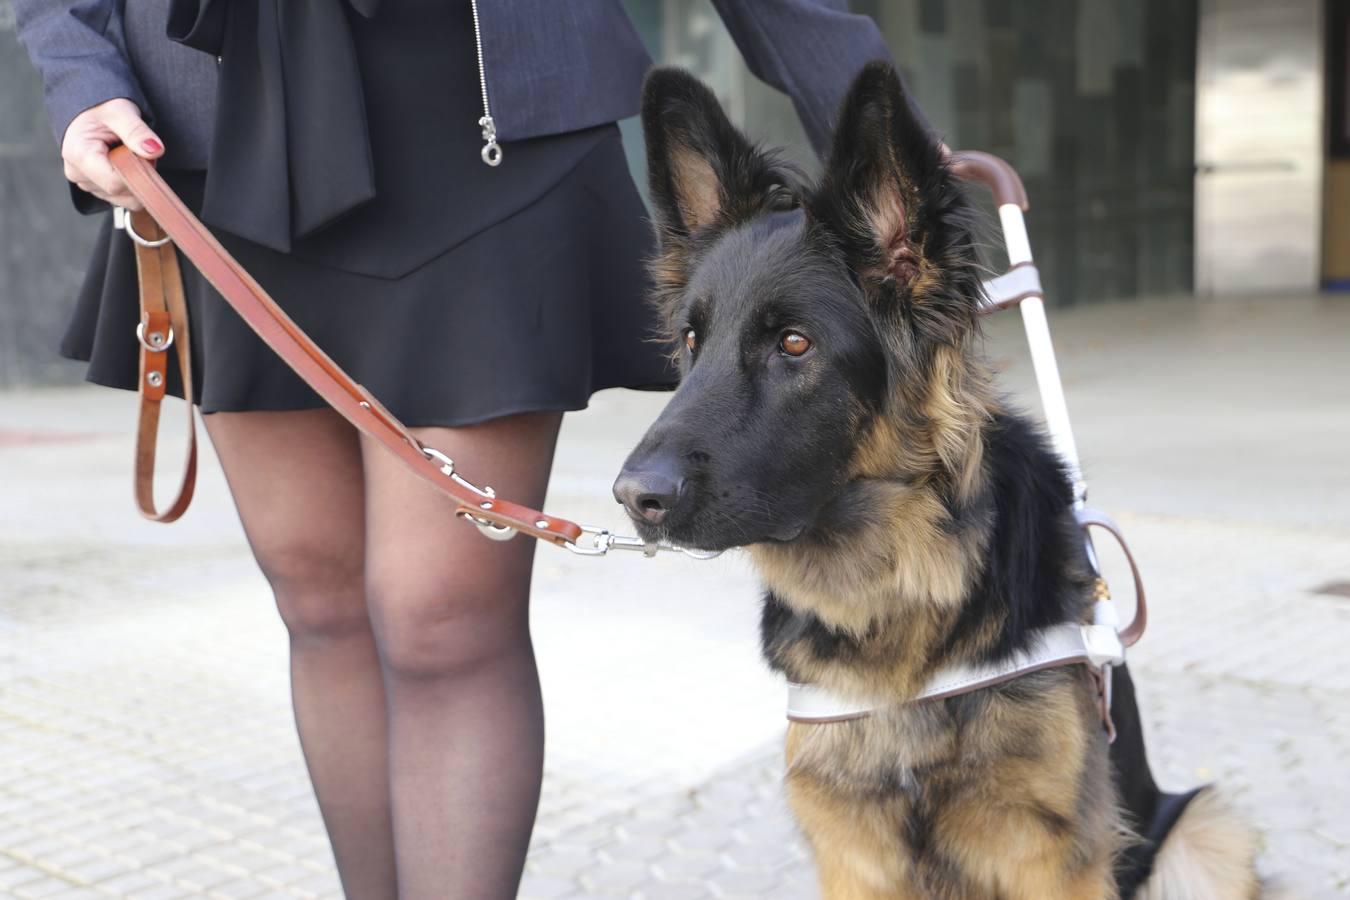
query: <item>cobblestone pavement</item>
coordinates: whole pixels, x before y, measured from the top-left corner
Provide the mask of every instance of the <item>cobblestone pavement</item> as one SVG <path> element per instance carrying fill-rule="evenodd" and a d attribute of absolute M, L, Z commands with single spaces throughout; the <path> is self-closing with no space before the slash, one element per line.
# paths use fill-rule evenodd
<path fill-rule="evenodd" d="M 283 631 L 250 562 L 218 473 L 208 460 L 196 509 L 170 529 L 136 521 L 128 492 L 130 405 L 123 395 L 85 389 L 8 394 L 0 407 L 0 897 L 334 897 L 339 890 L 290 719 Z M 1121 521 L 1143 566 L 1152 597 L 1150 632 L 1132 655 L 1156 770 L 1168 787 L 1215 780 L 1265 833 L 1262 867 L 1300 898 L 1350 897 L 1350 596 L 1350 353 L 1350 303 L 1301 298 L 1282 302 L 1277 318 L 1266 304 L 1137 304 L 1069 312 L 1053 317 L 1069 394 L 1096 500 Z M 544 548 L 539 555 L 534 623 L 550 718 L 545 788 L 522 897 L 816 897 L 809 861 L 780 795 L 781 691 L 755 659 L 753 578 L 741 560 L 583 560 Z M 662 402 L 660 397 L 614 394 L 567 424 L 549 507 L 586 519 L 616 521 L 605 491 L 620 458 Z M 994 325 L 990 348 L 1016 389 L 1029 383 L 1013 318 Z"/>

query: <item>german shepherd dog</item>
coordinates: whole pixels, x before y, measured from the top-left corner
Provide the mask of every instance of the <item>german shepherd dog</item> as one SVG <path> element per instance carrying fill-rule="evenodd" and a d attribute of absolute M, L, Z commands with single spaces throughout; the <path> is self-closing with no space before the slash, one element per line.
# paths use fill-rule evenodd
<path fill-rule="evenodd" d="M 1252 835 L 1205 789 L 1190 799 L 1140 873 L 1121 865 L 1144 830 L 1122 799 L 1089 672 L 1082 666 L 1051 668 L 951 699 L 907 704 L 940 666 L 990 663 L 1027 646 L 1037 628 L 1089 620 L 1092 581 L 1066 475 L 1038 429 L 999 400 L 977 348 L 981 281 L 973 232 L 978 218 L 890 66 L 876 62 L 862 71 L 843 104 L 825 172 L 815 186 L 745 139 L 729 122 L 712 93 L 686 72 L 657 69 L 645 83 L 643 115 L 659 253 L 652 263 L 656 299 L 678 352 L 683 381 L 625 464 L 614 488 L 644 538 L 711 550 L 746 546 L 765 583 L 761 642 L 769 665 L 792 681 L 818 684 L 843 697 L 880 707 L 871 717 L 836 723 L 790 723 L 786 740 L 788 800 L 816 858 L 824 896 L 838 898 L 1250 898 L 1258 895 Z"/>

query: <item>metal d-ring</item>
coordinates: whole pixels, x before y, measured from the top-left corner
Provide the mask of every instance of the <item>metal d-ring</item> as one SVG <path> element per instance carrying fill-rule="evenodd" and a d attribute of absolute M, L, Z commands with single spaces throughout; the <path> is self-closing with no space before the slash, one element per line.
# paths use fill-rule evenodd
<path fill-rule="evenodd" d="M 132 240 L 141 246 L 151 249 L 158 248 L 170 243 L 172 239 L 166 235 L 163 239 L 153 240 L 147 239 L 136 232 L 132 224 L 132 218 L 130 212 L 122 207 L 114 207 L 114 227 L 125 231 Z"/>
<path fill-rule="evenodd" d="M 458 514 L 475 525 L 483 536 L 495 541 L 508 541 L 516 535 L 517 529 L 511 526 L 501 525 L 482 518 L 464 510 L 460 510 Z M 478 505 L 485 510 L 490 510 L 495 506 L 491 500 L 486 500 Z"/>
<path fill-rule="evenodd" d="M 152 332 L 150 340 L 146 340 L 145 329 L 145 322 L 137 323 L 136 334 L 137 338 L 143 347 L 150 352 L 164 352 L 174 343 L 174 332 L 171 326 L 167 329 L 167 337 L 159 332 Z M 155 343 L 155 338 L 159 338 L 159 344 Z"/>

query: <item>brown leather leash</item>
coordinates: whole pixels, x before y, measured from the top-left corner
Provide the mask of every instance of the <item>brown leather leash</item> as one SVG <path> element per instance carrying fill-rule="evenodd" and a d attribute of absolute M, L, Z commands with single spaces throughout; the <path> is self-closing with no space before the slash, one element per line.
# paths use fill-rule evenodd
<path fill-rule="evenodd" d="M 187 509 L 194 493 L 197 464 L 197 451 L 189 321 L 178 259 L 172 244 L 150 216 L 140 211 L 129 215 L 119 208 L 114 216 L 118 227 L 128 231 L 135 243 L 139 288 L 140 320 L 135 333 L 139 342 L 139 387 L 140 399 L 135 449 L 134 481 L 136 502 L 143 516 L 156 522 L 175 522 Z M 187 408 L 187 455 L 181 479 L 173 501 L 161 512 L 154 503 L 153 488 L 158 430 L 163 397 L 167 391 L 169 350 L 176 345 L 175 353 Z"/>
<path fill-rule="evenodd" d="M 302 331 L 185 206 L 149 163 L 121 145 L 110 150 L 109 159 L 144 208 L 121 222 L 135 242 L 141 286 L 141 405 L 136 454 L 136 496 L 142 514 L 155 521 L 170 522 L 182 515 L 192 496 L 196 470 L 196 450 L 188 321 L 175 247 L 192 262 L 262 340 L 334 409 L 452 500 L 457 515 L 470 519 L 491 538 L 506 539 L 518 532 L 588 555 L 600 555 L 610 549 L 680 550 L 674 547 L 648 547 L 635 538 L 620 537 L 496 497 L 491 488 L 475 485 L 456 472 L 453 460 L 422 443 L 364 388 L 355 382 Z M 155 508 L 151 491 L 160 408 L 167 382 L 167 350 L 174 345 L 188 405 L 188 455 L 180 488 L 173 502 L 162 512 Z"/>

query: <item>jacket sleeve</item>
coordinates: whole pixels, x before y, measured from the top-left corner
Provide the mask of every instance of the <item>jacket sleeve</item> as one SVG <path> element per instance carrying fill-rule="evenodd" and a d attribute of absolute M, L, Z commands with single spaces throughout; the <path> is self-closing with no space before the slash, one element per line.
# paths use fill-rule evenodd
<path fill-rule="evenodd" d="M 821 156 L 827 151 L 834 122 L 847 89 L 863 66 L 874 60 L 894 61 L 875 22 L 869 16 L 850 13 L 844 0 L 712 0 L 753 75 L 790 96 L 814 148 Z"/>
<path fill-rule="evenodd" d="M 42 77 L 49 123 L 59 145 L 72 119 L 84 110 L 114 98 L 127 98 L 137 105 L 147 119 L 150 115 L 145 97 L 132 72 L 123 49 L 121 0 L 13 0 L 17 35 Z"/>

